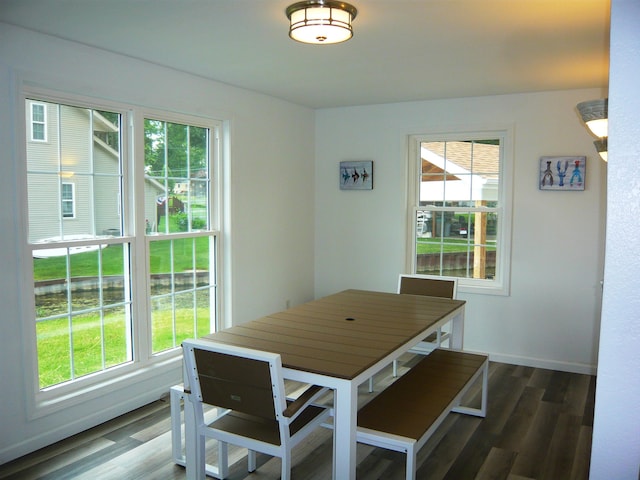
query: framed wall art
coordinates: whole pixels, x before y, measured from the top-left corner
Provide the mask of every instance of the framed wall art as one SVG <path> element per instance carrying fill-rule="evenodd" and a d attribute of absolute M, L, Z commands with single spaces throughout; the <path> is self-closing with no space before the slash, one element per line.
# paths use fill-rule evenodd
<path fill-rule="evenodd" d="M 574 191 L 581 191 L 585 189 L 586 164 L 586 156 L 540 156 L 539 173 L 539 190 Z"/>
<path fill-rule="evenodd" d="M 340 174 L 339 184 L 341 190 L 371 190 L 373 187 L 373 161 L 344 161 L 340 163 L 339 176 Z"/>

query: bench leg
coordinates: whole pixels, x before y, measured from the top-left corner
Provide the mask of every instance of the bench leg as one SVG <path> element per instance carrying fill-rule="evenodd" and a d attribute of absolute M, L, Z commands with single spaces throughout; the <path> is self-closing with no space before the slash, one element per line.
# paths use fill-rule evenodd
<path fill-rule="evenodd" d="M 482 381 L 481 404 L 480 408 L 467 407 L 459 405 L 453 408 L 451 412 L 459 413 L 481 417 L 486 417 L 487 406 L 488 396 L 488 368 L 489 364 L 488 359 L 484 364 L 480 371 L 482 376 Z M 475 381 L 473 380 L 469 383 L 471 384 Z"/>
<path fill-rule="evenodd" d="M 171 426 L 172 456 L 174 463 L 181 466 L 186 467 L 186 456 L 183 449 L 182 426 L 182 405 L 185 400 L 185 395 L 183 387 L 179 384 L 170 388 L 170 404 Z M 205 464 L 206 475 L 216 478 L 225 478 L 228 474 L 228 447 L 226 443 L 222 442 L 218 442 L 218 459 L 219 463 L 218 467 L 209 464 Z"/>
<path fill-rule="evenodd" d="M 171 429 L 172 445 L 172 456 L 174 463 L 184 466 L 186 461 L 182 446 L 182 436 L 181 427 L 182 423 L 181 412 L 181 403 L 184 399 L 184 391 L 182 386 L 177 385 L 170 388 L 170 394 Z"/>
<path fill-rule="evenodd" d="M 481 403 L 480 416 L 486 417 L 488 397 L 488 370 L 489 364 L 488 359 L 483 368 L 482 393 L 482 399 Z"/>

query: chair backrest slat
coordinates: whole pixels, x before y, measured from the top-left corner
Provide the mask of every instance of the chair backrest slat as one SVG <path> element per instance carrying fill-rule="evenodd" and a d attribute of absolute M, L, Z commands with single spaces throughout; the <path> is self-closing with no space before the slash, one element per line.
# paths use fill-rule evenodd
<path fill-rule="evenodd" d="M 455 298 L 457 284 L 456 279 L 406 275 L 400 275 L 398 293 L 402 294 L 425 295 L 446 298 Z"/>
<path fill-rule="evenodd" d="M 230 409 L 250 415 L 275 420 L 274 397 L 270 367 L 267 361 L 246 358 L 195 348 L 194 354 L 198 372 L 202 401 L 208 404 Z"/>

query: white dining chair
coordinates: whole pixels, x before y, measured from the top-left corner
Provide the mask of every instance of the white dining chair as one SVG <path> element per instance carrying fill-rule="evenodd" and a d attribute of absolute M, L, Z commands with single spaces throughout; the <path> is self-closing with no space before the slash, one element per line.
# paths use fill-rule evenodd
<path fill-rule="evenodd" d="M 422 295 L 455 299 L 457 294 L 458 279 L 454 277 L 439 276 L 415 274 L 399 274 L 397 293 L 401 294 L 418 295 Z M 439 327 L 436 332 L 435 336 L 420 343 L 410 350 L 411 353 L 426 354 L 441 346 L 449 339 L 450 331 Z M 393 360 L 393 376 L 397 377 L 398 372 L 397 368 L 398 364 L 397 360 Z M 373 392 L 373 378 L 369 378 L 369 392 Z"/>
<path fill-rule="evenodd" d="M 457 295 L 458 278 L 454 277 L 436 276 L 411 274 L 400 274 L 398 284 L 398 293 L 402 294 L 425 295 L 446 298 L 455 299 Z M 415 347 L 411 351 L 415 353 L 428 353 L 440 346 L 449 339 L 450 331 L 441 328 L 437 328 L 436 337 L 428 341 L 422 342 Z"/>
<path fill-rule="evenodd" d="M 330 408 L 313 403 L 329 389 L 312 385 L 294 401 L 287 401 L 283 379 L 281 357 L 277 354 L 201 340 L 185 340 L 183 344 L 185 368 L 190 391 L 186 391 L 195 413 L 197 438 L 196 466 L 187 465 L 187 469 L 195 467 L 195 478 L 205 480 L 205 438 L 214 438 L 223 445 L 222 452 L 227 453 L 226 444 L 248 448 L 248 472 L 256 471 L 256 451 L 282 458 L 281 476 L 283 480 L 290 479 L 291 471 L 292 449 L 330 417 Z M 203 404 L 217 406 L 221 413 L 211 424 L 205 423 Z M 228 474 L 228 458 L 219 458 L 219 478 L 225 478 Z"/>

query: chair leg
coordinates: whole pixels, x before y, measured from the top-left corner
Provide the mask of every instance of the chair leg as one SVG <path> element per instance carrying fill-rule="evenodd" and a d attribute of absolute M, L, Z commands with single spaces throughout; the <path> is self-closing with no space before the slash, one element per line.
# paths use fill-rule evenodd
<path fill-rule="evenodd" d="M 227 477 L 229 472 L 228 463 L 228 445 L 226 442 L 218 441 L 218 472 L 219 478 L 223 479 Z"/>
<path fill-rule="evenodd" d="M 291 461 L 292 459 L 291 450 L 283 452 L 282 459 L 281 457 L 282 465 L 281 476 L 281 480 L 291 480 Z"/>
<path fill-rule="evenodd" d="M 253 450 L 248 450 L 248 470 L 249 472 L 253 472 L 255 471 L 257 467 L 256 462 L 256 452 Z"/>
<path fill-rule="evenodd" d="M 195 470 L 195 480 L 206 480 L 206 469 L 205 446 L 205 442 L 206 440 L 204 436 L 198 433 L 198 435 L 195 455 L 196 459 Z M 189 477 L 189 475 L 186 476 Z"/>

